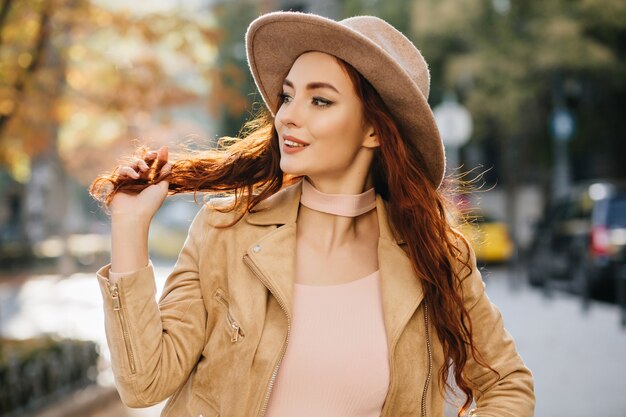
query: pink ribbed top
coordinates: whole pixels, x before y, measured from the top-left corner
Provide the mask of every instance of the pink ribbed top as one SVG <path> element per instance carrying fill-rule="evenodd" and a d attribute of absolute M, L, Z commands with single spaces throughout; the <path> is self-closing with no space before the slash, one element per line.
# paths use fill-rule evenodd
<path fill-rule="evenodd" d="M 344 284 L 316 286 L 296 283 L 294 287 L 294 305 L 293 318 L 288 345 L 277 375 L 268 406 L 266 417 L 379 417 L 388 389 L 389 379 L 388 349 L 384 324 L 380 284 L 380 275 L 378 271 L 367 276 Z"/>

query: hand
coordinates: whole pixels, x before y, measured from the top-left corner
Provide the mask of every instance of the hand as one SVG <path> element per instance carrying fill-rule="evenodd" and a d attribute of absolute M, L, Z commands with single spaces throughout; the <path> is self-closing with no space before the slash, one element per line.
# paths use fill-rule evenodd
<path fill-rule="evenodd" d="M 123 166 L 118 169 L 118 175 L 122 178 L 134 180 L 139 179 L 151 180 L 156 183 L 149 186 L 137 194 L 130 194 L 123 192 L 117 192 L 113 197 L 110 204 L 111 215 L 113 220 L 117 218 L 129 218 L 149 224 L 153 217 L 167 197 L 169 182 L 166 178 L 170 171 L 172 164 L 168 162 L 168 151 L 167 144 L 156 151 L 151 151 L 147 153 L 143 159 L 138 158 L 129 166 Z M 146 161 L 154 161 L 152 169 Z"/>

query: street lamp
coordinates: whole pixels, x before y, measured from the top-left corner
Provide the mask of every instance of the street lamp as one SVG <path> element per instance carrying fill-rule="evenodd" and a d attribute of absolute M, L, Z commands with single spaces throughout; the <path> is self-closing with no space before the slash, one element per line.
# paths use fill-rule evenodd
<path fill-rule="evenodd" d="M 470 111 L 458 102 L 455 95 L 447 92 L 441 104 L 437 105 L 433 110 L 435 118 L 440 134 L 445 146 L 448 172 L 458 168 L 460 163 L 460 147 L 470 139 L 473 127 Z"/>
<path fill-rule="evenodd" d="M 575 120 L 571 113 L 563 105 L 558 105 L 555 109 L 550 119 L 550 129 L 554 142 L 553 188 L 553 196 L 556 198 L 564 196 L 566 194 L 570 184 L 570 170 L 567 145 L 575 130 Z"/>

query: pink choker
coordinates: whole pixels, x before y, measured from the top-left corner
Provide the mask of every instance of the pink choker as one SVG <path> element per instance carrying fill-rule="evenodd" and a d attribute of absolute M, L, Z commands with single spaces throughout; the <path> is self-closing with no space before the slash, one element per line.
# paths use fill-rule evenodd
<path fill-rule="evenodd" d="M 374 187 L 360 194 L 327 194 L 319 191 L 305 178 L 302 182 L 301 204 L 313 210 L 330 214 L 347 217 L 356 217 L 369 211 L 376 207 L 376 196 Z"/>

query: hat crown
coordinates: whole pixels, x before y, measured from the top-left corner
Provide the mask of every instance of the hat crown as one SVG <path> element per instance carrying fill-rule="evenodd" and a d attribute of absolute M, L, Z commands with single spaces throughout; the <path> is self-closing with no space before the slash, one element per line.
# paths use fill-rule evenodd
<path fill-rule="evenodd" d="M 411 79 L 417 86 L 427 100 L 429 95 L 430 77 L 428 66 L 420 52 L 409 39 L 404 36 L 401 32 L 385 21 L 377 17 L 371 16 L 357 16 L 342 20 L 339 23 L 357 32 L 366 37 L 389 55 L 397 64 Z"/>

